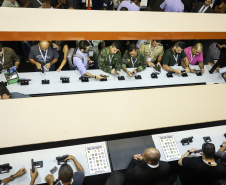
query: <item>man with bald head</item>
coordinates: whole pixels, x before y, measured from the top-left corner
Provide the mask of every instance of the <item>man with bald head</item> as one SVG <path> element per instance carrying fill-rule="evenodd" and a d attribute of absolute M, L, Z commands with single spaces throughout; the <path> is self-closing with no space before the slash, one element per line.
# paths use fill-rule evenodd
<path fill-rule="evenodd" d="M 30 62 L 36 66 L 35 71 L 37 72 L 42 70 L 42 66 L 44 69 L 44 71 L 54 71 L 55 69 L 55 65 L 54 65 L 58 60 L 59 55 L 57 51 L 57 49 L 53 48 L 52 45 L 50 45 L 49 41 L 40 41 L 39 43 L 31 47 L 29 55 L 29 58 Z"/>
<path fill-rule="evenodd" d="M 160 161 L 160 151 L 154 148 L 148 148 L 144 151 L 143 155 L 139 154 L 134 155 L 134 156 L 129 165 L 126 172 L 125 179 L 123 185 L 161 185 L 168 184 L 168 176 L 170 171 L 170 167 L 168 163 L 166 162 Z"/>
<path fill-rule="evenodd" d="M 204 72 L 204 68 L 203 55 L 203 45 L 200 43 L 198 43 L 193 46 L 188 47 L 184 49 L 185 54 L 186 54 L 190 65 L 196 65 L 198 64 L 202 73 Z M 185 62 L 182 58 L 181 63 L 182 66 L 186 66 Z"/>

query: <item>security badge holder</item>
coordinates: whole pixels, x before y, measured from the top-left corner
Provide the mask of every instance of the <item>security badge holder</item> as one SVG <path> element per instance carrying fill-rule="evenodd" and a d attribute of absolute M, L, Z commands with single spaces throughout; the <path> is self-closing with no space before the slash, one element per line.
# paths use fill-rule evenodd
<path fill-rule="evenodd" d="M 50 80 L 44 79 L 46 80 L 42 80 L 42 84 L 50 84 Z"/>
<path fill-rule="evenodd" d="M 31 165 L 33 174 L 35 171 L 34 167 L 38 168 L 42 168 L 43 166 L 43 161 L 38 161 L 34 162 L 34 159 L 31 159 Z"/>
<path fill-rule="evenodd" d="M 104 78 L 100 79 L 100 81 L 107 81 L 107 77 L 109 77 L 109 75 L 105 75 L 101 74 L 100 76 Z"/>
<path fill-rule="evenodd" d="M 60 156 L 56 157 L 57 163 L 59 165 L 61 165 L 66 163 L 68 162 L 64 160 L 69 156 L 67 155 L 62 155 L 64 156 Z"/>
<path fill-rule="evenodd" d="M 181 72 L 183 77 L 188 77 L 188 76 L 185 70 L 182 70 Z"/>
<path fill-rule="evenodd" d="M 6 173 L 10 173 L 9 172 L 12 168 L 9 163 L 4 164 L 0 165 L 0 174 Z"/>
<path fill-rule="evenodd" d="M 160 73 L 153 72 L 151 75 L 151 78 L 158 78 L 158 76 L 156 76 Z"/>
<path fill-rule="evenodd" d="M 18 78 L 20 79 L 16 82 L 19 83 L 21 84 L 19 85 L 29 85 L 29 81 L 31 81 L 31 79 L 26 79 Z"/>
<path fill-rule="evenodd" d="M 118 76 L 118 80 L 125 80 L 125 77 L 123 76 Z"/>
<path fill-rule="evenodd" d="M 197 76 L 202 76 L 201 70 L 195 70 Z"/>
<path fill-rule="evenodd" d="M 211 142 L 212 141 L 210 137 L 211 136 L 205 136 L 207 137 L 203 137 L 204 140 L 207 144 L 207 142 Z"/>
<path fill-rule="evenodd" d="M 172 78 L 174 76 L 172 74 L 175 72 L 169 72 L 167 74 L 166 72 L 166 76 L 169 78 Z"/>
<path fill-rule="evenodd" d="M 78 79 L 82 81 L 80 82 L 89 82 L 89 76 L 82 76 Z"/>
<path fill-rule="evenodd" d="M 62 82 L 63 83 L 70 83 L 70 77 L 69 77 L 63 76 L 65 77 L 60 77 L 60 79 Z"/>
<path fill-rule="evenodd" d="M 131 73 L 133 77 L 134 75 L 135 79 L 142 79 L 141 75 L 135 75 L 134 71 L 133 73 Z"/>

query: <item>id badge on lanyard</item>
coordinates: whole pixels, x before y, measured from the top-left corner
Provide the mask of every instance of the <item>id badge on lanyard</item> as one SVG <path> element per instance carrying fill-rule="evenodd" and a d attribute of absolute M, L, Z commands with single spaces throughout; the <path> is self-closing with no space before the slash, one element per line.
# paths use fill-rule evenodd
<path fill-rule="evenodd" d="M 43 59 L 45 65 L 46 63 L 47 56 L 48 50 L 48 48 L 45 53 L 45 57 L 44 57 L 40 48 L 39 46 L 40 53 Z"/>
<path fill-rule="evenodd" d="M 4 52 L 2 56 L 2 61 L 0 61 L 0 65 L 1 63 L 3 67 L 4 65 Z"/>
<path fill-rule="evenodd" d="M 173 55 L 176 62 L 177 63 L 178 63 L 177 59 L 178 61 L 178 53 L 175 57 L 175 55 Z"/>
<path fill-rule="evenodd" d="M 132 57 L 131 56 L 131 61 L 134 68 L 134 65 L 137 61 L 137 57 L 134 62 Z"/>
<path fill-rule="evenodd" d="M 113 54 L 111 58 L 111 55 L 109 53 L 109 60 L 111 65 L 112 58 L 113 60 L 114 55 Z"/>

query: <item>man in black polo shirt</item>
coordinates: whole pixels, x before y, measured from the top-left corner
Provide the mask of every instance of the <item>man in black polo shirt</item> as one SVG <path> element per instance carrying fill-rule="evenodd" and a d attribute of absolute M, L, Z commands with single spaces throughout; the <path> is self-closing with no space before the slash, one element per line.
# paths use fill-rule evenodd
<path fill-rule="evenodd" d="M 184 42 L 178 42 L 171 48 L 167 49 L 163 56 L 163 61 L 162 59 L 163 65 L 163 69 L 170 72 L 174 72 L 178 74 L 181 74 L 181 69 L 174 69 L 169 66 L 177 66 L 179 62 L 183 59 L 184 63 L 182 63 L 182 65 L 185 69 L 186 73 L 193 72 L 194 72 L 194 69 L 190 69 L 189 66 L 189 62 L 187 57 L 184 51 L 183 50 L 185 46 Z"/>
<path fill-rule="evenodd" d="M 59 55 L 56 49 L 52 47 L 48 41 L 40 41 L 38 44 L 31 47 L 29 55 L 29 59 L 31 63 L 36 65 L 35 71 L 37 72 L 42 70 L 42 66 L 43 67 L 45 71 L 55 71 L 55 64 L 58 60 Z"/>
<path fill-rule="evenodd" d="M 141 154 L 134 155 L 134 157 L 131 161 L 127 169 L 124 182 L 123 185 L 150 185 L 163 184 L 167 184 L 169 172 L 170 172 L 170 168 L 168 163 L 161 161 L 160 160 L 160 153 L 157 149 L 153 148 L 149 148 L 144 151 L 143 157 Z"/>
<path fill-rule="evenodd" d="M 183 173 L 180 174 L 180 179 L 182 184 L 185 185 L 214 185 L 218 180 L 226 178 L 226 167 L 221 163 L 216 162 L 214 158 L 215 156 L 215 148 L 214 144 L 210 143 L 204 143 L 202 146 L 202 157 L 187 157 L 192 153 L 198 150 L 194 148 L 190 150 L 189 150 L 182 156 L 178 162 L 179 166 L 183 166 Z"/>

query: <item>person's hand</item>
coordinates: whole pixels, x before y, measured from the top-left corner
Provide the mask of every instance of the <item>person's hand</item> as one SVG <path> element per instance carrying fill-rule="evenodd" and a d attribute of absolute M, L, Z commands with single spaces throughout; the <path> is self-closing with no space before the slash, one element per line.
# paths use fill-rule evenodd
<path fill-rule="evenodd" d="M 190 69 L 190 73 L 196 73 L 195 69 L 196 71 L 196 68 L 192 69 Z"/>
<path fill-rule="evenodd" d="M 136 154 L 135 156 L 134 154 L 134 159 L 139 161 L 143 160 L 143 158 L 141 154 Z"/>
<path fill-rule="evenodd" d="M 111 74 L 115 74 L 115 69 L 112 69 L 111 72 Z"/>
<path fill-rule="evenodd" d="M 173 71 L 177 74 L 181 74 L 181 70 L 180 69 L 176 69 Z"/>
<path fill-rule="evenodd" d="M 37 63 L 36 65 L 37 69 L 42 70 L 42 67 L 40 63 Z"/>
<path fill-rule="evenodd" d="M 49 69 L 51 67 L 51 63 L 48 63 L 44 66 Z"/>
<path fill-rule="evenodd" d="M 157 66 L 158 66 L 162 67 L 159 61 L 157 64 Z"/>
<path fill-rule="evenodd" d="M 14 177 L 18 177 L 24 175 L 26 173 L 26 169 L 25 168 L 21 168 L 14 176 Z"/>
<path fill-rule="evenodd" d="M 194 152 L 199 150 L 195 148 L 191 148 L 193 149 L 188 150 L 193 153 Z"/>
<path fill-rule="evenodd" d="M 204 69 L 205 68 L 201 69 L 201 73 L 204 73 Z"/>
<path fill-rule="evenodd" d="M 57 72 L 61 72 L 61 69 L 59 68 L 58 67 Z"/>
<path fill-rule="evenodd" d="M 63 161 L 66 161 L 72 159 L 72 160 L 76 158 L 75 157 L 71 155 L 67 155 L 69 156 Z"/>
<path fill-rule="evenodd" d="M 54 176 L 49 174 L 49 176 L 48 174 L 45 178 L 46 182 L 50 185 L 53 185 L 54 183 Z"/>
<path fill-rule="evenodd" d="M 58 49 L 60 47 L 56 44 L 54 43 L 52 44 L 53 48 Z"/>
<path fill-rule="evenodd" d="M 120 71 L 116 71 L 117 75 L 120 75 Z"/>
<path fill-rule="evenodd" d="M 60 0 L 58 1 L 62 4 L 66 4 L 66 1 L 64 0 Z"/>
<path fill-rule="evenodd" d="M 38 176 L 38 172 L 36 168 L 36 166 L 34 166 L 35 171 L 36 172 L 32 173 L 32 169 L 30 169 L 30 175 L 32 180 L 35 180 Z"/>
<path fill-rule="evenodd" d="M 149 67 L 154 67 L 156 65 L 154 63 L 150 62 L 148 64 Z"/>
<path fill-rule="evenodd" d="M 185 71 L 187 73 L 191 72 L 191 70 L 188 66 L 187 68 L 186 66 Z"/>
<path fill-rule="evenodd" d="M 102 74 L 98 75 L 97 74 L 96 79 L 100 79 L 105 78 L 100 75 Z"/>
<path fill-rule="evenodd" d="M 87 62 L 90 64 L 94 63 L 94 61 L 90 60 Z"/>
<path fill-rule="evenodd" d="M 135 74 L 138 72 L 138 71 L 136 69 L 131 72 Z"/>
<path fill-rule="evenodd" d="M 224 147 L 226 147 L 226 141 L 224 141 L 223 144 Z"/>
<path fill-rule="evenodd" d="M 130 71 L 125 72 L 131 77 L 132 77 L 132 75 Z"/>

